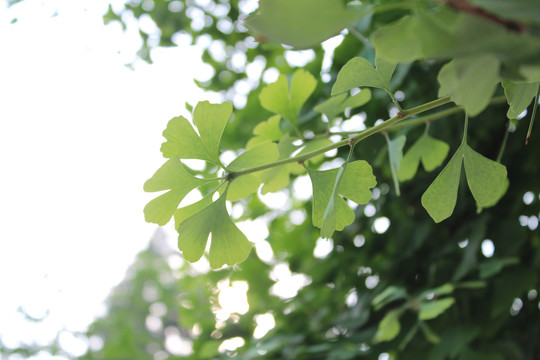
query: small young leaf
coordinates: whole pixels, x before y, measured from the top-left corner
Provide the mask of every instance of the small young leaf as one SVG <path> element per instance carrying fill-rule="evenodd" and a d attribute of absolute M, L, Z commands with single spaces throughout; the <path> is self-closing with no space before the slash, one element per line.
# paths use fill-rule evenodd
<path fill-rule="evenodd" d="M 402 313 L 402 309 L 395 309 L 388 312 L 384 317 L 379 324 L 377 332 L 375 335 L 375 342 L 380 342 L 389 341 L 395 338 L 399 334 L 400 330 L 400 326 L 399 319 Z"/>
<path fill-rule="evenodd" d="M 181 159 L 200 159 L 219 164 L 219 145 L 223 131 L 232 112 L 232 106 L 230 103 L 214 104 L 205 101 L 199 102 L 195 108 L 193 116 L 195 125 L 198 129 L 200 137 L 195 131 L 186 119 L 180 116 L 172 119 L 168 124 L 166 129 L 162 135 L 168 140 L 162 144 L 161 150 L 165 158 L 177 157 Z"/>
<path fill-rule="evenodd" d="M 200 259 L 205 249 L 210 233 L 212 235 L 209 253 L 209 260 L 211 268 L 216 269 L 221 267 L 226 264 L 233 265 L 242 261 L 248 256 L 251 249 L 251 244 L 246 237 L 231 220 L 226 209 L 226 202 L 227 190 L 215 202 L 204 208 L 179 224 L 177 230 L 179 234 L 178 243 L 179 248 L 183 253 L 184 258 L 190 262 L 194 262 Z"/>
<path fill-rule="evenodd" d="M 507 117 L 510 119 L 514 119 L 522 113 L 526 109 L 534 98 L 538 88 L 538 83 L 518 83 L 510 81 L 503 81 L 502 84 L 504 88 L 504 92 L 508 103 L 510 107 L 507 112 Z"/>
<path fill-rule="evenodd" d="M 346 27 L 356 18 L 366 14 L 362 12 L 348 12 L 343 2 L 332 0 L 323 0 L 317 1 L 316 5 L 310 0 L 261 0 L 259 10 L 247 17 L 246 24 L 248 28 L 278 42 L 282 43 L 301 49 L 312 47 L 337 34 Z"/>
<path fill-rule="evenodd" d="M 313 92 L 316 86 L 316 80 L 310 73 L 302 69 L 295 72 L 292 78 L 290 89 L 287 79 L 284 75 L 280 75 L 277 81 L 265 87 L 260 93 L 259 98 L 262 106 L 268 110 L 281 115 L 293 124 L 297 123 L 298 112 L 309 97 Z"/>
<path fill-rule="evenodd" d="M 455 300 L 454 298 L 445 298 L 443 299 L 430 301 L 424 303 L 420 305 L 419 320 L 428 320 L 433 319 L 437 317 L 444 312 L 454 304 Z"/>
<path fill-rule="evenodd" d="M 461 173 L 462 161 L 464 149 L 461 145 L 449 162 L 422 196 L 421 201 L 423 206 L 436 223 L 448 218 L 453 212 L 457 199 L 458 187 Z"/>
<path fill-rule="evenodd" d="M 280 128 L 280 122 L 281 118 L 280 115 L 274 115 L 267 120 L 259 124 L 254 128 L 253 132 L 256 136 L 250 139 L 246 145 L 246 149 L 249 149 L 261 143 L 269 140 L 272 141 L 278 141 L 282 138 L 283 134 Z"/>
<path fill-rule="evenodd" d="M 398 173 L 398 177 L 400 181 L 404 181 L 412 179 L 416 174 L 420 161 L 421 161 L 425 170 L 429 172 L 441 165 L 447 156 L 450 147 L 444 142 L 434 138 L 425 133 L 418 140 L 407 152 L 402 159 L 400 171 Z"/>
<path fill-rule="evenodd" d="M 344 93 L 331 98 L 320 104 L 313 109 L 324 114 L 331 120 L 344 111 L 348 108 L 354 108 L 359 107 L 365 104 L 371 100 L 371 91 L 366 88 L 356 95 L 350 96 Z"/>
<path fill-rule="evenodd" d="M 477 54 L 458 58 L 444 65 L 441 69 L 438 75 L 438 80 L 440 84 L 439 95 L 441 97 L 449 95 L 455 103 L 464 107 L 467 113 L 471 116 L 476 116 L 487 107 L 495 91 L 497 84 L 500 80 L 499 75 L 500 62 L 495 56 L 488 54 Z"/>
<path fill-rule="evenodd" d="M 376 68 L 373 67 L 370 62 L 365 59 L 360 57 L 356 57 L 348 61 L 346 65 L 342 68 L 338 74 L 336 82 L 332 89 L 332 95 L 335 95 L 357 87 L 372 87 L 384 89 L 390 92 L 390 81 L 396 65 L 378 57 L 376 60 Z"/>
<path fill-rule="evenodd" d="M 159 168 L 153 176 L 144 183 L 144 191 L 149 192 L 154 192 L 166 190 L 171 190 L 153 199 L 144 207 L 145 221 L 164 225 L 170 220 L 181 201 L 188 193 L 199 186 L 214 181 L 197 178 L 188 173 L 181 162 L 178 158 L 172 158 Z"/>
<path fill-rule="evenodd" d="M 468 185 L 479 207 L 488 207 L 494 205 L 494 199 L 499 199 L 507 174 L 506 167 L 481 155 L 468 146 L 465 146 L 464 164 Z"/>

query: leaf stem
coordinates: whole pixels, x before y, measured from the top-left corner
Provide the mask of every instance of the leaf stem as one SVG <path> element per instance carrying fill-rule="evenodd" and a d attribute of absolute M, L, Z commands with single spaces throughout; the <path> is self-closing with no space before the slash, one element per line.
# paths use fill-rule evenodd
<path fill-rule="evenodd" d="M 449 96 L 440 98 L 416 107 L 406 110 L 401 111 L 395 116 L 374 127 L 368 129 L 350 138 L 339 141 L 316 150 L 293 157 L 279 160 L 269 163 L 253 167 L 240 170 L 235 172 L 229 174 L 235 177 L 264 170 L 278 166 L 296 162 L 301 163 L 311 158 L 337 148 L 348 145 L 353 146 L 357 143 L 372 135 L 380 132 L 407 118 L 418 114 L 438 107 L 448 103 L 451 101 Z"/>

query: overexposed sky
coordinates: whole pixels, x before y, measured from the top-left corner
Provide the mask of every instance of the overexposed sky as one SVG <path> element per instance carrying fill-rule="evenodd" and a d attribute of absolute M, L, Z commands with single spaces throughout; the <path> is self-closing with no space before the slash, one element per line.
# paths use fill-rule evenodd
<path fill-rule="evenodd" d="M 172 116 L 187 115 L 184 103 L 217 98 L 202 93 L 193 82 L 193 74 L 203 78 L 211 75 L 199 59 L 199 50 L 186 46 L 155 50 L 153 66 L 137 61 L 134 72 L 123 65 L 132 61 L 140 44 L 134 27 L 124 34 L 118 24 L 104 25 L 101 18 L 110 2 L 105 0 L 27 0 L 8 9 L 5 1 L 0 0 L 0 191 L 0 335 L 9 347 L 20 341 L 45 341 L 59 329 L 82 330 L 102 308 L 101 303 L 112 287 L 120 281 L 137 252 L 146 246 L 157 225 L 144 223 L 142 208 L 154 195 L 142 192 L 142 185 L 163 162 L 159 148 L 162 141 L 161 133 Z M 50 315 L 44 323 L 37 325 L 27 324 L 16 310 L 21 306 L 32 316 L 40 317 L 49 309 Z M 8 24 L 13 17 L 19 18 L 15 24 Z"/>

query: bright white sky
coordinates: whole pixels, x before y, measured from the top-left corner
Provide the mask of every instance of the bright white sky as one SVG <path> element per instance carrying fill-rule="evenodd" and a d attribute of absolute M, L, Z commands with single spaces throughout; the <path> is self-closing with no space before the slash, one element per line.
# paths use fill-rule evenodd
<path fill-rule="evenodd" d="M 152 66 L 139 62 L 133 72 L 123 65 L 133 60 L 140 43 L 134 28 L 125 35 L 118 24 L 104 26 L 101 17 L 107 11 L 108 0 L 26 0 L 7 11 L 5 1 L 0 0 L 0 191 L 0 282 L 1 286 L 0 334 L 7 346 L 15 346 L 18 340 L 46 341 L 60 329 L 82 330 L 102 308 L 101 303 L 112 287 L 120 281 L 137 252 L 146 246 L 156 226 L 144 222 L 142 207 L 154 196 L 142 192 L 142 185 L 163 162 L 159 149 L 162 140 L 161 133 L 170 117 L 187 114 L 183 103 L 204 100 L 218 101 L 204 94 L 193 83 L 192 76 L 208 76 L 208 69 L 202 67 L 197 50 L 186 46 L 158 50 L 153 54 L 155 62 Z M 48 308 L 51 315 L 39 326 L 27 324 L 16 310 L 21 306 L 33 316 L 42 316 Z M 8 24 L 14 16 L 20 20 L 14 24 Z"/>

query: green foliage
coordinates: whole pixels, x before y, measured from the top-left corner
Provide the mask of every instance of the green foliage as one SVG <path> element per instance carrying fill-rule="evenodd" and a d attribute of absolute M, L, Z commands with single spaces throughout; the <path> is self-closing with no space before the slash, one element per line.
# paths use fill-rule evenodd
<path fill-rule="evenodd" d="M 535 359 L 539 353 L 538 302 L 540 259 L 537 225 L 539 210 L 539 144 L 534 133 L 525 149 L 526 121 L 514 119 L 529 107 L 540 80 L 540 42 L 536 2 L 467 0 L 468 8 L 459 8 L 459 2 L 363 0 L 362 4 L 341 1 L 295 2 L 265 0 L 246 22 L 260 44 L 254 44 L 249 34 L 238 30 L 226 35 L 215 26 L 221 19 L 234 23 L 244 16 L 238 2 L 230 2 L 221 16 L 212 13 L 221 1 L 211 1 L 209 6 L 185 3 L 186 8 L 199 9 L 212 20 L 201 30 L 186 29 L 190 24 L 174 28 L 195 35 L 205 33 L 234 52 L 246 54 L 246 67 L 235 70 L 206 50 L 202 60 L 213 66 L 217 75 L 201 87 L 220 92 L 230 101 L 236 82 L 247 77 L 246 68 L 260 55 L 265 58 L 264 69 L 275 68 L 282 74 L 273 85 L 254 77 L 245 107 L 237 107 L 230 122 L 231 105 L 199 104 L 193 114 L 194 129 L 186 119 L 173 119 L 164 134 L 163 154 L 174 167 L 151 181 L 159 184 L 144 190 L 174 193 L 153 215 L 162 223 L 173 214 L 183 257 L 190 262 L 202 258 L 210 240 L 208 259 L 212 268 L 236 264 L 233 268 L 199 273 L 199 267 L 183 263 L 176 282 L 179 332 L 194 346 L 187 358 L 290 359 L 378 359 L 385 353 L 392 359 Z M 220 299 L 224 284 L 247 283 L 248 311 L 222 316 Z M 227 201 L 234 202 L 234 221 L 268 227 L 269 235 L 256 243 L 257 251 L 238 229 L 227 212 Z M 313 46 L 314 59 L 299 70 L 287 62 L 291 50 L 272 44 L 271 40 L 301 48 Z M 349 29 L 333 53 L 325 52 L 319 44 L 345 27 Z M 254 334 L 260 314 L 270 314 L 276 323 L 266 335 Z M 187 189 L 198 189 L 204 197 L 199 202 L 176 209 Z M 263 194 L 278 192 L 289 201 L 277 209 L 269 205 Z M 203 171 L 191 171 L 178 158 L 197 158 L 207 162 Z M 470 134 L 459 138 L 461 113 L 473 117 Z M 312 201 L 297 196 L 296 190 L 311 180 Z M 224 350 L 226 340 L 241 338 L 245 344 L 236 350 Z M 288 278 L 300 283 L 291 294 L 279 293 Z M 347 131 L 348 120 L 363 119 L 364 130 Z M 220 162 L 224 150 L 235 151 L 237 158 L 227 165 Z M 126 6 L 138 18 L 142 8 L 132 3 Z M 182 12 L 162 17 L 179 20 L 188 16 Z M 181 185 L 169 178 L 173 173 L 186 178 Z M 134 327 L 125 339 L 136 339 L 138 329 Z M 155 21 L 165 34 L 171 34 L 162 22 Z M 454 155 L 440 170 L 451 148 Z M 491 242 L 495 249 L 492 255 L 484 247 Z M 136 341 L 122 343 L 133 351 Z M 429 124 L 429 133 L 416 125 Z M 155 0 L 157 9 L 168 2 Z M 323 245 L 331 250 L 321 256 Z M 263 247 L 272 249 L 265 257 Z M 426 172 L 417 171 L 421 162 Z"/>
<path fill-rule="evenodd" d="M 312 47 L 337 34 L 357 17 L 363 14 L 356 14 L 348 11 L 342 2 L 331 0 L 317 0 L 315 4 L 312 0 L 299 0 L 295 1 L 281 0 L 261 0 L 259 10 L 249 16 L 246 20 L 246 25 L 253 31 L 278 42 L 298 48 L 307 48 Z"/>
<path fill-rule="evenodd" d="M 420 161 L 426 171 L 430 172 L 442 164 L 446 158 L 449 150 L 448 144 L 432 137 L 426 132 L 409 149 L 403 157 L 398 175 L 400 181 L 405 181 L 414 178 L 420 163 Z"/>
<path fill-rule="evenodd" d="M 292 123 L 296 125 L 299 111 L 314 90 L 316 85 L 316 80 L 310 73 L 302 70 L 297 70 L 293 76 L 291 81 L 290 88 L 286 77 L 281 75 L 276 82 L 264 88 L 259 97 L 261 104 L 265 109 L 281 115 Z"/>

